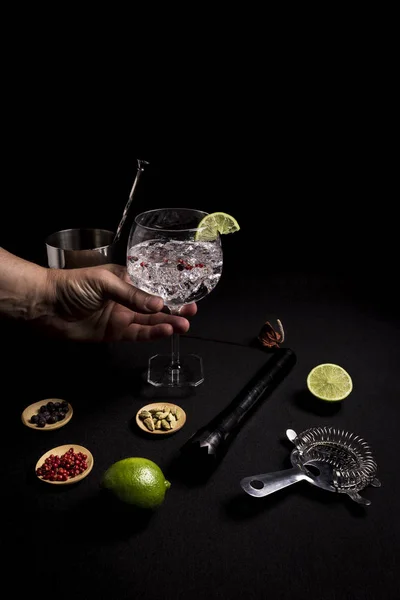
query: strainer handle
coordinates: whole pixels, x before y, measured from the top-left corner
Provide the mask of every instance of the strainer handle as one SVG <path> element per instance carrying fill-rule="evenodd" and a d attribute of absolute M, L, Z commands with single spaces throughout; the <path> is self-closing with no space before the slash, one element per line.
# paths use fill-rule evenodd
<path fill-rule="evenodd" d="M 270 494 L 303 480 L 313 483 L 313 480 L 300 469 L 296 467 L 274 472 L 247 477 L 241 480 L 240 484 L 244 491 L 250 495 L 257 497 L 262 497 Z"/>

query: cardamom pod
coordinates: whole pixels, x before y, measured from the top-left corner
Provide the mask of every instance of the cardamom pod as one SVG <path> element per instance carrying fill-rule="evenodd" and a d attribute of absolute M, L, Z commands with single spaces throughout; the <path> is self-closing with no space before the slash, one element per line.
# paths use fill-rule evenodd
<path fill-rule="evenodd" d="M 149 418 L 144 419 L 144 422 L 147 427 L 150 431 L 154 431 L 155 428 L 154 423 L 152 419 L 148 417 Z"/>
<path fill-rule="evenodd" d="M 142 410 L 139 414 L 139 418 L 143 419 L 148 418 L 152 416 L 150 412 L 146 410 Z"/>

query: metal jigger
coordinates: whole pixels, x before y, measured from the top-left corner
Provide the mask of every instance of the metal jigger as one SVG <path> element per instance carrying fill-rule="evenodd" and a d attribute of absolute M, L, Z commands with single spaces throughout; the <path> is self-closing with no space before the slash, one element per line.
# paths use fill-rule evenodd
<path fill-rule="evenodd" d="M 126 264 L 126 247 L 128 239 L 130 226 L 126 221 L 144 166 L 150 164 L 146 161 L 137 159 L 137 173 L 122 216 L 116 232 L 108 230 L 95 228 L 91 229 L 87 228 L 65 229 L 50 234 L 45 240 L 48 263 L 49 268 L 76 268 L 92 266 L 114 262 L 124 265 Z"/>

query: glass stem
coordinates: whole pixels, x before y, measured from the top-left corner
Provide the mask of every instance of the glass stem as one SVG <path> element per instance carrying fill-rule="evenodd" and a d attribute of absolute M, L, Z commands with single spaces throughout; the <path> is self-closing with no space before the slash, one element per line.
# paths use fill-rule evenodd
<path fill-rule="evenodd" d="M 180 335 L 176 333 L 175 332 L 172 336 L 171 347 L 171 368 L 174 369 L 178 369 L 180 365 Z"/>
<path fill-rule="evenodd" d="M 179 380 L 180 370 L 180 334 L 174 333 L 171 340 L 171 365 L 170 363 L 172 381 L 176 384 Z M 179 315 L 181 307 L 177 308 L 169 308 L 170 314 L 175 315 Z"/>

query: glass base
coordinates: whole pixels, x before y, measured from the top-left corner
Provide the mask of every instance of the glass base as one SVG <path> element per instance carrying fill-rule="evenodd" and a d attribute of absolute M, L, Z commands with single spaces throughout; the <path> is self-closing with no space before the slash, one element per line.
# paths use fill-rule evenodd
<path fill-rule="evenodd" d="M 204 381 L 202 360 L 199 356 L 192 354 L 180 356 L 179 368 L 171 368 L 171 355 L 163 355 L 159 354 L 149 358 L 147 380 L 151 385 L 159 387 L 195 387 L 199 385 Z"/>

